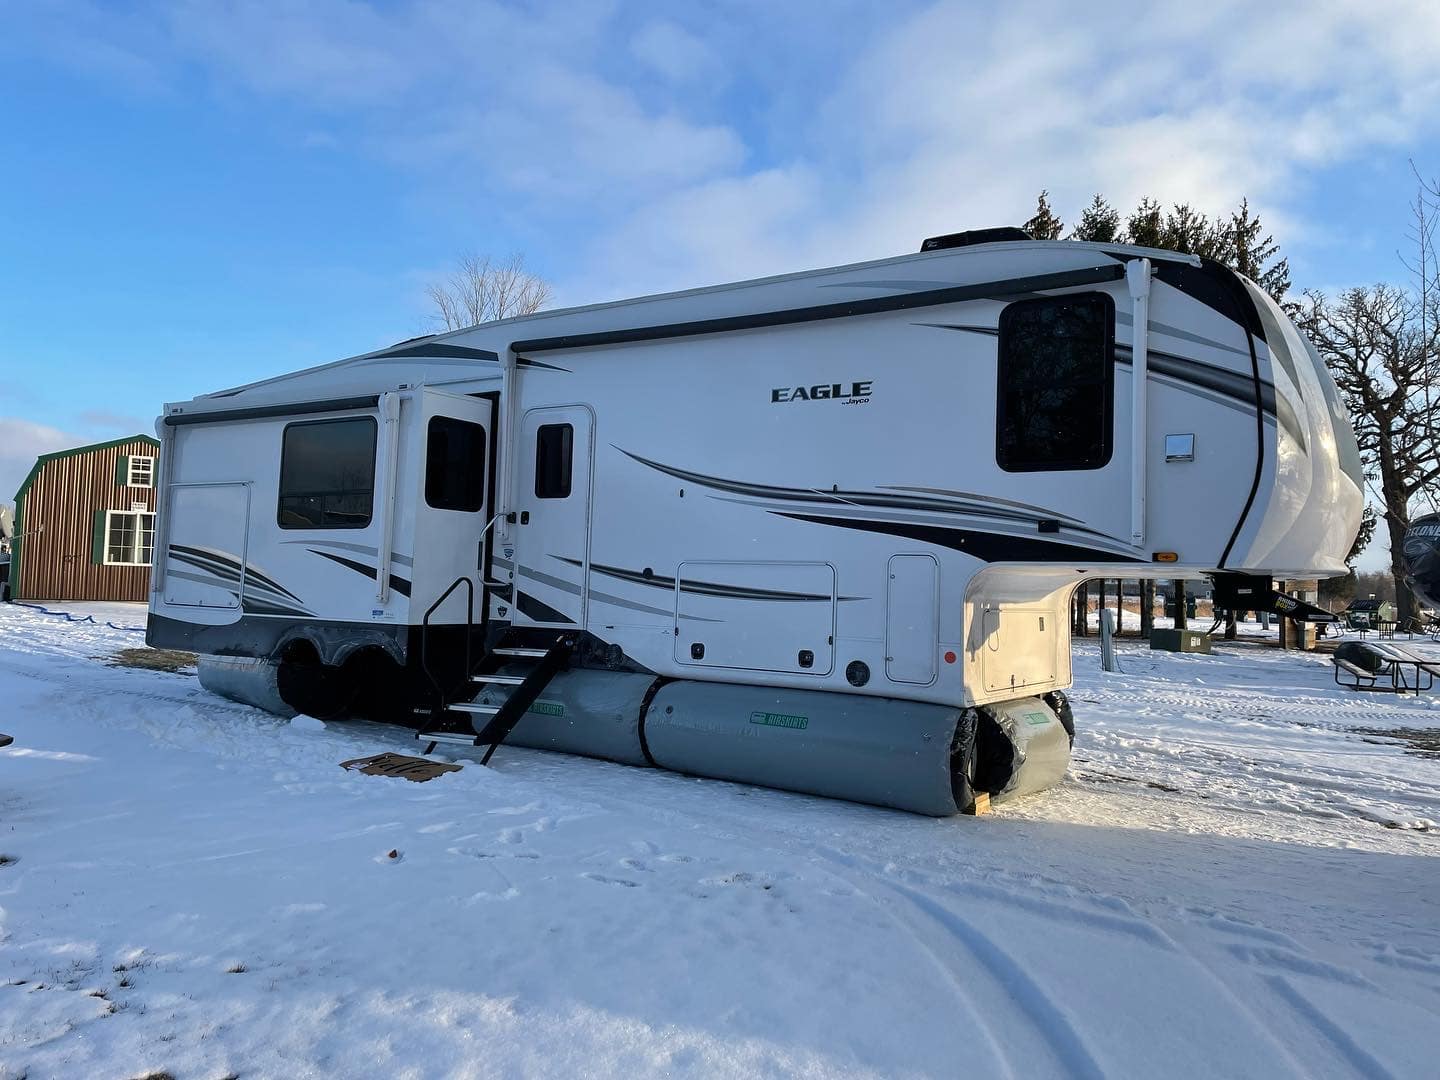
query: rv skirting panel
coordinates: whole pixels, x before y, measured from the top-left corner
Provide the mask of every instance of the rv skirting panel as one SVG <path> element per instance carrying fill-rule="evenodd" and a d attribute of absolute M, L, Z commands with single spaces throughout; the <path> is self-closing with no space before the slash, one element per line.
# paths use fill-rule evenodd
<path fill-rule="evenodd" d="M 821 692 L 678 680 L 660 687 L 646 715 L 645 736 L 653 760 L 661 767 L 699 776 L 743 782 L 891 807 L 934 816 L 949 816 L 967 808 L 971 800 L 964 774 L 971 744 L 965 710 L 944 706 Z"/>
<path fill-rule="evenodd" d="M 640 717 L 644 700 L 656 680 L 653 675 L 595 670 L 572 670 L 557 674 L 527 711 L 506 740 L 507 745 L 558 751 L 637 765 L 648 765 L 640 735 Z M 500 705 L 507 695 L 504 689 L 487 689 L 474 699 L 481 704 Z M 500 674 L 525 675 L 526 668 L 505 668 Z M 477 731 L 483 728 L 487 718 L 477 717 L 474 725 Z"/>
<path fill-rule="evenodd" d="M 200 683 L 208 690 L 223 697 L 254 706 L 283 717 L 296 715 L 296 710 L 286 704 L 278 688 L 279 665 L 265 660 L 237 657 L 201 656 L 198 661 L 197 672 Z"/>
<path fill-rule="evenodd" d="M 999 728 L 1009 746 L 1010 760 L 1009 776 L 999 788 L 990 792 L 992 801 L 997 803 L 1043 790 L 1058 783 L 1068 769 L 1071 745 L 1070 736 L 1054 711 L 1038 698 L 1024 698 L 986 706 L 984 712 Z"/>

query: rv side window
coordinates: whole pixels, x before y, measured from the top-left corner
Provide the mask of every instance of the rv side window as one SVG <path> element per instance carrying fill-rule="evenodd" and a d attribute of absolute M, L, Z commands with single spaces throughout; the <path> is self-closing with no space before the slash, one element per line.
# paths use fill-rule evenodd
<path fill-rule="evenodd" d="M 374 418 L 358 417 L 343 419 L 292 423 L 283 430 L 277 521 L 280 527 L 295 529 L 330 528 L 364 528 L 370 523 L 372 514 L 377 426 Z"/>
<path fill-rule="evenodd" d="M 1102 292 L 1015 301 L 1002 310 L 999 322 L 998 365 L 997 462 L 1006 471 L 1074 470 L 1102 468 L 1109 461 L 1112 448 L 1114 303 Z"/>
<path fill-rule="evenodd" d="M 443 416 L 434 416 L 429 421 L 427 435 L 425 498 L 428 505 L 437 509 L 474 512 L 484 509 L 486 432 L 480 424 Z"/>
<path fill-rule="evenodd" d="M 552 499 L 562 499 L 570 496 L 573 452 L 573 427 L 570 423 L 542 425 L 537 430 L 535 481 L 535 494 L 537 498 Z"/>

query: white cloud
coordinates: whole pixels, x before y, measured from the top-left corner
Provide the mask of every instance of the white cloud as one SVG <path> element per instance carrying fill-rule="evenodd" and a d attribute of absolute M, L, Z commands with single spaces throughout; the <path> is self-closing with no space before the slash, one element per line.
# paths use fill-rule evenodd
<path fill-rule="evenodd" d="M 0 417 L 0 501 L 13 505 L 15 494 L 39 455 L 82 444 L 87 441 L 56 429 L 17 417 Z"/>
<path fill-rule="evenodd" d="M 679 25 L 667 20 L 654 20 L 646 23 L 636 34 L 630 43 L 631 54 L 639 61 L 671 81 L 680 82 L 702 79 L 723 79 L 723 69 L 716 55 L 705 42 Z"/>
<path fill-rule="evenodd" d="M 603 234 L 568 293 L 616 287 L 644 290 L 898 253 L 934 233 L 1024 221 L 1044 186 L 1064 216 L 1073 217 L 1097 190 L 1125 209 L 1147 194 L 1223 212 L 1248 195 L 1272 229 L 1291 240 L 1311 227 L 1292 208 L 1303 173 L 1376 151 L 1399 150 L 1440 121 L 1440 70 L 1418 41 L 1440 41 L 1440 5 L 1275 4 L 1262 11 L 1244 3 L 1154 4 L 1144 10 L 1031 3 L 993 9 L 941 3 L 895 23 L 827 91 L 817 90 L 814 128 L 801 153 L 752 173 L 706 179 L 637 210 Z M 799 199 L 776 176 L 808 176 L 811 199 Z M 716 221 L 718 192 L 737 193 L 723 228 Z"/>
<path fill-rule="evenodd" d="M 20 37 L 42 54 L 47 34 L 71 65 L 165 73 L 177 87 L 203 77 L 225 93 L 271 104 L 298 141 L 317 131 L 408 171 L 419 194 L 443 187 L 475 231 L 499 220 L 568 239 L 567 262 L 548 268 L 567 300 L 669 288 L 911 250 L 933 232 L 1023 221 L 1042 186 L 1068 219 L 1098 190 L 1126 209 L 1145 194 L 1221 212 L 1246 195 L 1286 244 L 1324 227 L 1301 218 L 1299 195 L 1308 173 L 1370 154 L 1402 151 L 1440 123 L 1440 67 L 1433 62 L 1440 6 L 1423 0 L 1282 0 L 1262 7 L 1236 0 L 1171 0 L 1139 7 L 1032 0 L 1001 6 L 966 3 L 777 5 L 741 0 L 673 15 L 597 0 L 572 0 L 533 7 L 482 0 L 434 0 L 378 5 L 339 0 L 201 2 L 133 9 L 112 17 L 84 0 L 59 0 Z"/>

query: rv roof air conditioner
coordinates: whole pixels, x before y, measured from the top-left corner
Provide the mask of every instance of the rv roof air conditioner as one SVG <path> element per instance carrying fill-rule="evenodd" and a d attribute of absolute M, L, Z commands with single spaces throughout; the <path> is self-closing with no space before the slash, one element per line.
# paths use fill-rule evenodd
<path fill-rule="evenodd" d="M 920 251 L 924 252 L 975 245 L 1033 239 L 1024 229 L 1009 226 L 958 232 L 929 238 L 923 241 Z"/>

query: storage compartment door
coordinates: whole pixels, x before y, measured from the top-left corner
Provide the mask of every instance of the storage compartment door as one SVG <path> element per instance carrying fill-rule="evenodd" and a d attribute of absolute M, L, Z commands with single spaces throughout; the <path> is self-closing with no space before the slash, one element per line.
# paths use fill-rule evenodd
<path fill-rule="evenodd" d="M 985 611 L 987 629 L 995 627 L 982 654 L 985 689 L 992 693 L 1037 686 L 1053 685 L 1056 680 L 1056 615 L 1053 610 L 1044 608 L 1006 607 Z"/>
<path fill-rule="evenodd" d="M 893 682 L 921 685 L 931 684 L 937 675 L 938 621 L 938 562 L 928 554 L 894 555 L 889 561 L 886 626 L 886 675 Z"/>
<path fill-rule="evenodd" d="M 819 675 L 832 671 L 836 576 L 834 567 L 827 563 L 741 562 L 688 562 L 680 564 L 677 579 L 677 612 L 676 661 L 685 665 Z"/>
<path fill-rule="evenodd" d="M 242 605 L 245 588 L 245 570 L 251 486 L 247 482 L 172 485 L 162 526 L 165 545 L 163 599 L 167 605 L 238 610 Z"/>

